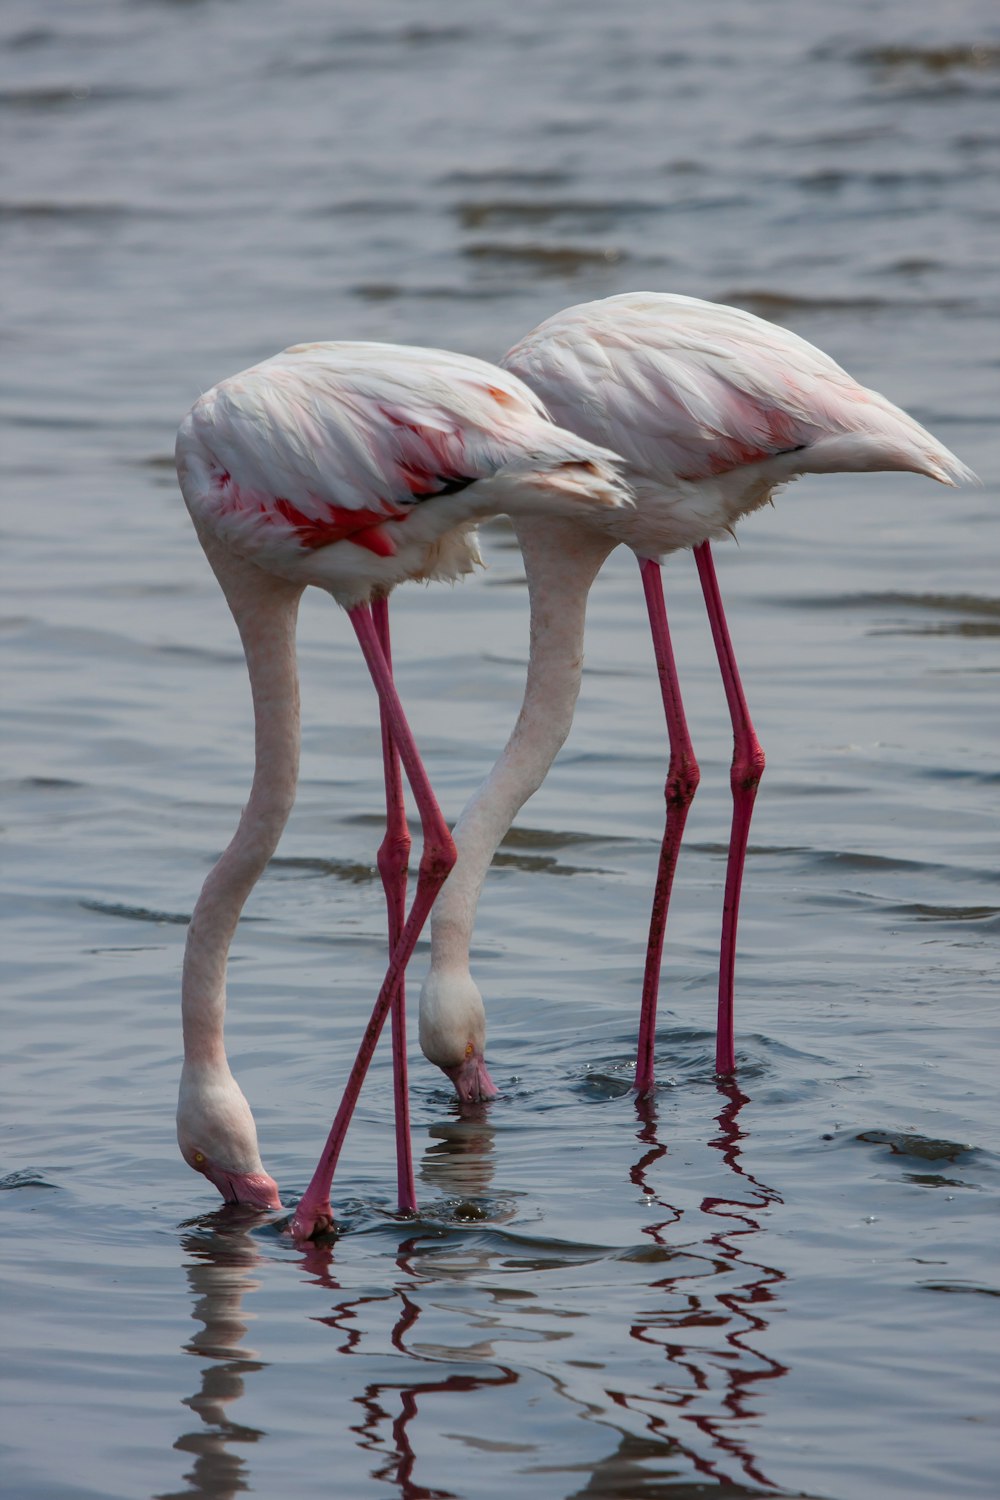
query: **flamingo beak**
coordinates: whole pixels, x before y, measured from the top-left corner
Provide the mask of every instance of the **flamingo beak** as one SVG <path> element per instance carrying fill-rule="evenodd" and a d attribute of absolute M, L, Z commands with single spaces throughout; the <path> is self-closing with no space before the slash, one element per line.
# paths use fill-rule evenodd
<path fill-rule="evenodd" d="M 277 1183 L 266 1172 L 252 1173 L 239 1173 L 225 1170 L 207 1162 L 201 1169 L 206 1177 L 215 1185 L 226 1202 L 243 1205 L 260 1210 L 280 1210 L 283 1206 L 280 1199 Z"/>
<path fill-rule="evenodd" d="M 461 1063 L 443 1070 L 452 1081 L 459 1099 L 464 1102 L 473 1103 L 496 1098 L 499 1092 L 489 1075 L 482 1052 L 473 1050 L 465 1057 Z"/>

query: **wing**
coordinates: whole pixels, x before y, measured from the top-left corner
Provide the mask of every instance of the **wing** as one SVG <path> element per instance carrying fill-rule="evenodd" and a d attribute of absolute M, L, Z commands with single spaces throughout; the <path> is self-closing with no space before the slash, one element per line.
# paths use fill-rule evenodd
<path fill-rule="evenodd" d="M 555 421 L 621 454 L 642 475 L 657 482 L 703 479 L 781 454 L 805 449 L 801 468 L 913 468 L 949 483 L 969 472 L 917 423 L 877 393 L 862 387 L 826 354 L 794 334 L 741 310 L 688 297 L 636 292 L 572 308 L 544 322 L 510 351 L 502 362 L 538 391 Z"/>
<path fill-rule="evenodd" d="M 303 546 L 318 547 L 349 538 L 382 554 L 392 551 L 391 541 L 378 530 L 383 521 L 403 518 L 410 507 L 439 495 L 454 494 L 522 456 L 541 431 L 552 431 L 538 399 L 513 376 L 477 360 L 440 351 L 360 343 L 300 345 L 219 384 L 200 399 L 187 420 L 185 442 L 211 456 L 201 487 L 206 517 L 241 513 L 292 527 Z"/>

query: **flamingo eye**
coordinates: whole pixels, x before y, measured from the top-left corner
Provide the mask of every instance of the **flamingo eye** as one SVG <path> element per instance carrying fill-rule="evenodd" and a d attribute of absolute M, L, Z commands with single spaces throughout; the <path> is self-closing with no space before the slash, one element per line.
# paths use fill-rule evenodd
<path fill-rule="evenodd" d="M 475 1049 L 473 1043 L 470 1041 L 467 1045 L 465 1051 L 465 1058 L 467 1059 L 472 1057 Z"/>
<path fill-rule="evenodd" d="M 194 1160 L 196 1164 L 200 1165 L 204 1163 L 205 1159 L 204 1154 L 197 1150 L 194 1154 Z"/>

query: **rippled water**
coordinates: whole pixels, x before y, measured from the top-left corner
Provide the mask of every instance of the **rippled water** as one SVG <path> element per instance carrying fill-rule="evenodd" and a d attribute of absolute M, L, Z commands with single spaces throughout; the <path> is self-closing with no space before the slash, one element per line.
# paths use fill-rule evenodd
<path fill-rule="evenodd" d="M 852 1500 L 993 1496 L 997 1466 L 995 1069 L 998 739 L 997 411 L 1000 27 L 987 0 L 691 7 L 540 0 L 531 6 L 415 4 L 8 0 L 0 21 L 4 318 L 6 969 L 4 1496 L 33 1500 L 168 1496 L 639 1497 L 794 1495 Z M 594 593 L 585 690 L 571 743 L 499 856 L 481 913 L 475 967 L 489 999 L 496 1104 L 463 1113 L 419 1056 L 412 1067 L 421 1220 L 394 1220 L 388 1062 L 375 1069 L 337 1181 L 341 1238 L 303 1254 L 272 1224 L 224 1210 L 178 1158 L 172 1136 L 183 925 L 204 872 L 230 835 L 249 782 L 251 739 L 242 654 L 176 494 L 169 455 L 178 417 L 216 379 L 301 338 L 364 337 L 441 344 L 490 357 L 559 305 L 640 285 L 734 301 L 795 328 L 916 414 L 983 476 L 984 488 L 950 492 L 904 475 L 802 482 L 716 553 L 749 697 L 770 760 L 752 835 L 738 978 L 738 1086 L 712 1078 L 714 975 L 728 815 L 728 724 L 693 568 L 682 556 L 666 567 L 668 594 L 703 781 L 689 824 L 667 956 L 655 1107 L 638 1111 L 627 1089 L 666 762 L 636 567 L 615 556 Z M 301 797 L 280 854 L 252 899 L 233 961 L 230 1054 L 257 1113 L 267 1164 L 292 1200 L 305 1185 L 385 960 L 381 890 L 371 874 L 381 799 L 374 699 L 342 616 L 317 596 L 302 618 L 306 737 Z M 454 816 L 504 740 L 518 702 L 525 655 L 525 594 L 509 532 L 488 531 L 489 573 L 455 590 L 401 590 L 394 605 L 400 687 L 446 810 Z"/>

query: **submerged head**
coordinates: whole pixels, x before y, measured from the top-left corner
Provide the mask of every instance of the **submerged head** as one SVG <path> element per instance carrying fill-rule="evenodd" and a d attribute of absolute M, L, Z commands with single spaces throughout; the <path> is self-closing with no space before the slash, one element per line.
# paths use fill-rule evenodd
<path fill-rule="evenodd" d="M 246 1100 L 228 1069 L 201 1067 L 185 1064 L 182 1074 L 177 1116 L 177 1135 L 181 1153 L 188 1165 L 211 1181 L 227 1203 L 240 1204 L 262 1210 L 276 1210 L 282 1207 L 276 1182 L 264 1169 L 259 1152 L 254 1121 Z"/>
<path fill-rule="evenodd" d="M 432 970 L 425 981 L 420 998 L 419 1031 L 421 1048 L 428 1059 L 442 1069 L 452 1082 L 459 1098 L 465 1102 L 476 1102 L 495 1098 L 498 1092 L 489 1075 L 484 1058 L 486 1019 L 481 994 L 467 971 L 440 972 Z"/>

